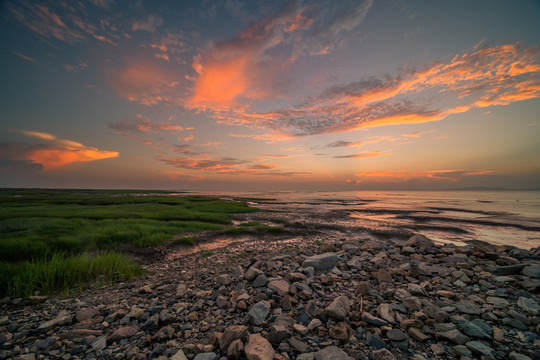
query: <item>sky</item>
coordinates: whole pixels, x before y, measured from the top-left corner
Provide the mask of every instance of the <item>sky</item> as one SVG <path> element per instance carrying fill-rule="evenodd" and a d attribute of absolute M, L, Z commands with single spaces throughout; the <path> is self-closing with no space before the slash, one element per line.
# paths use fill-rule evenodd
<path fill-rule="evenodd" d="M 521 189 L 540 188 L 540 2 L 523 0 L 518 2 L 491 0 L 422 1 L 406 0 L 300 1 L 223 0 L 181 1 L 117 0 L 53 1 L 0 1 L 0 187 L 163 189 L 180 190 L 358 190 L 387 189 L 434 190 L 473 187 Z"/>

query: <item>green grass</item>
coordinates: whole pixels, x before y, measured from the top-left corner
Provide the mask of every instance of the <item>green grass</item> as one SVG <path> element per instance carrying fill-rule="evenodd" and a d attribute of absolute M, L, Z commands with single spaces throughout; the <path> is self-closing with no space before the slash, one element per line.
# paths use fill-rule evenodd
<path fill-rule="evenodd" d="M 41 280 L 31 281 L 36 275 L 36 269 L 49 269 L 47 263 L 54 260 L 54 268 L 60 268 L 59 263 L 65 263 L 72 267 L 74 275 L 79 273 L 75 260 L 83 261 L 85 252 L 122 251 L 159 245 L 170 240 L 174 243 L 195 244 L 195 238 L 191 236 L 180 236 L 208 230 L 222 230 L 231 229 L 232 216 L 237 213 L 255 212 L 259 210 L 248 207 L 244 201 L 225 201 L 218 198 L 202 196 L 165 196 L 163 192 L 123 190 L 55 190 L 32 189 L 27 190 L 1 189 L 0 194 L 0 276 L 5 286 L 0 287 L 0 295 L 11 294 L 29 294 L 24 281 L 39 284 L 30 288 L 39 288 L 46 292 L 57 285 L 63 288 L 78 285 L 82 275 L 72 276 L 70 271 L 63 272 L 71 285 L 61 284 L 57 281 Z M 256 230 L 262 225 L 254 224 L 250 227 Z M 109 256 L 104 261 L 118 261 Z M 95 276 L 89 269 L 89 280 Z M 91 261 L 99 261 L 101 255 Z"/>
<path fill-rule="evenodd" d="M 201 254 L 202 257 L 208 257 L 214 254 L 214 252 L 209 250 L 201 250 L 200 254 Z"/>
<path fill-rule="evenodd" d="M 3 295 L 27 297 L 38 291 L 42 294 L 62 289 L 66 295 L 73 290 L 79 290 L 86 284 L 97 279 L 110 283 L 114 281 L 131 279 L 143 273 L 142 267 L 132 262 L 126 255 L 114 252 L 108 252 L 93 256 L 86 253 L 72 256 L 66 256 L 59 253 L 53 253 L 51 257 L 16 263 L 10 263 L 0 262 L 0 288 Z"/>
<path fill-rule="evenodd" d="M 282 227 L 274 226 L 270 226 L 262 224 L 256 221 L 250 221 L 252 222 L 241 223 L 234 227 L 230 227 L 224 231 L 228 234 L 235 235 L 248 234 L 252 234 L 264 232 L 275 233 L 280 233 L 285 231 Z"/>
<path fill-rule="evenodd" d="M 176 245 L 195 245 L 196 243 L 196 238 L 193 236 L 185 236 L 183 237 L 177 238 L 172 241 L 173 244 Z"/>

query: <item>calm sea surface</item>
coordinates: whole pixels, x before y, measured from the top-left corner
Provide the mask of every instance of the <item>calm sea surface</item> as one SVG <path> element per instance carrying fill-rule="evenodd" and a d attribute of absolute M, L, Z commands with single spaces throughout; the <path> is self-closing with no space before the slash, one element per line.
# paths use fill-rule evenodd
<path fill-rule="evenodd" d="M 331 192 L 325 191 L 277 191 L 271 192 L 204 192 L 204 194 L 228 197 L 272 198 L 281 204 L 281 209 L 286 211 L 313 206 L 322 211 L 338 211 L 351 226 L 358 225 L 367 228 L 399 229 L 404 228 L 427 236 L 439 242 L 452 242 L 460 244 L 468 240 L 481 240 L 496 244 L 506 244 L 526 248 L 540 246 L 540 191 L 382 191 Z"/>

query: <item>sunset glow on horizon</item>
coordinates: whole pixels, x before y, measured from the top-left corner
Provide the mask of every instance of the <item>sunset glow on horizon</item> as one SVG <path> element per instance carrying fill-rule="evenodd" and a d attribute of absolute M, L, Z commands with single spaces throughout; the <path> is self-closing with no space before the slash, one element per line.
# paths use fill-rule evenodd
<path fill-rule="evenodd" d="M 540 188 L 540 6 L 538 2 L 477 1 L 437 2 L 387 0 L 341 1 L 157 1 L 90 0 L 86 2 L 9 0 L 0 5 L 2 49 L 2 82 L 0 138 L 0 187 L 135 188 L 189 190 L 352 190 L 391 189 L 431 190 L 472 187 L 521 189 Z"/>

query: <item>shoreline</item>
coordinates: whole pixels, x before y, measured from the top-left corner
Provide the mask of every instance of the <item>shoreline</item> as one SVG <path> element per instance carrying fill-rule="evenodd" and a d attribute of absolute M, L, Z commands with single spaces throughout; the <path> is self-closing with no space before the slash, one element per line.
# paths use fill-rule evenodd
<path fill-rule="evenodd" d="M 238 358 L 259 359 L 329 359 L 333 356 L 382 359 L 479 358 L 537 359 L 540 346 L 540 299 L 540 249 L 529 251 L 495 246 L 481 242 L 467 247 L 434 243 L 420 236 L 407 241 L 392 239 L 348 239 L 338 235 L 319 234 L 286 243 L 264 239 L 253 239 L 248 250 L 242 241 L 208 253 L 198 252 L 175 259 L 159 258 L 145 266 L 150 272 L 133 282 L 84 291 L 75 297 L 66 299 L 34 297 L 31 301 L 39 303 L 2 304 L 0 358 L 37 359 L 43 357 L 68 359 L 64 355 L 87 358 L 141 359 L 145 358 L 200 359 Z M 316 254 L 327 254 L 318 262 Z"/>

